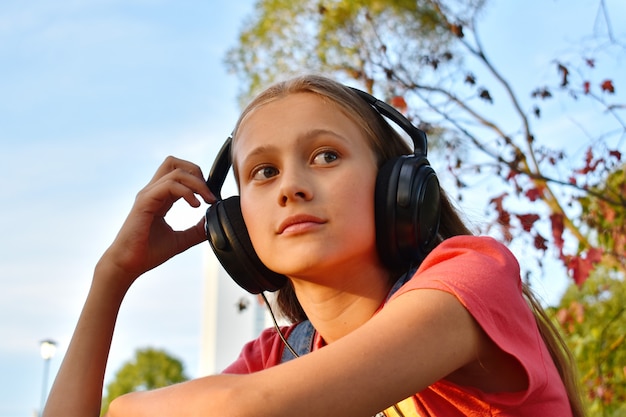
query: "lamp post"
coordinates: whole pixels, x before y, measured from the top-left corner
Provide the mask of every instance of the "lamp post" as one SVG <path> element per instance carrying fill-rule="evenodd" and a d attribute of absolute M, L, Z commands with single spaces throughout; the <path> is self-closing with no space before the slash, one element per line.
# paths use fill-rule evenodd
<path fill-rule="evenodd" d="M 41 404 L 40 407 L 39 415 L 42 415 L 47 395 L 47 388 L 48 378 L 50 359 L 55 355 L 56 351 L 56 342 L 52 340 L 48 339 L 40 342 L 40 354 L 44 361 L 43 379 L 42 388 Z"/>

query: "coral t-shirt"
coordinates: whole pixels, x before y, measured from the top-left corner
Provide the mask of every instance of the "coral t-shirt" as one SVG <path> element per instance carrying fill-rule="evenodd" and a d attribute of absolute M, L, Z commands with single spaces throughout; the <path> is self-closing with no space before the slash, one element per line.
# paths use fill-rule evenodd
<path fill-rule="evenodd" d="M 453 294 L 470 313 L 490 338 L 504 351 L 516 358 L 526 371 L 529 383 L 526 390 L 517 392 L 486 393 L 472 387 L 457 385 L 443 379 L 398 404 L 405 416 L 533 416 L 572 416 L 566 392 L 555 366 L 537 328 L 533 314 L 522 294 L 519 264 L 513 255 L 506 247 L 490 237 L 458 236 L 446 240 L 435 248 L 426 258 L 411 279 L 399 288 L 389 299 L 388 303 L 410 291 L 422 289 L 436 289 Z M 285 347 L 274 329 L 265 329 L 257 339 L 245 345 L 238 359 L 226 369 L 223 373 L 251 373 L 280 364 Z M 285 338 L 289 336 L 295 325 L 283 328 Z M 390 416 L 399 415 L 389 408 L 385 413 Z"/>

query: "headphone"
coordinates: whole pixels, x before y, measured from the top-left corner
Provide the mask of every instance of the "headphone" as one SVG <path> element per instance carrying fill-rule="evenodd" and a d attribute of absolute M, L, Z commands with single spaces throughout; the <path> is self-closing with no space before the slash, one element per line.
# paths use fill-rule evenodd
<path fill-rule="evenodd" d="M 383 164 L 377 175 L 375 190 L 375 221 L 377 250 L 382 263 L 392 270 L 407 269 L 416 263 L 420 263 L 435 245 L 440 221 L 440 195 L 438 178 L 427 160 L 427 136 L 394 108 L 363 91 L 349 87 L 353 91 L 381 115 L 392 121 L 408 134 L 413 143 L 414 154 L 395 157 Z M 232 134 L 219 150 L 206 183 L 218 201 L 207 209 L 205 220 L 205 230 L 206 236 L 216 256 L 226 271 L 237 284 L 253 295 L 266 291 L 276 291 L 285 285 L 288 278 L 267 268 L 258 257 L 253 247 L 242 215 L 239 195 L 222 199 L 221 190 L 232 163 L 231 156 Z"/>

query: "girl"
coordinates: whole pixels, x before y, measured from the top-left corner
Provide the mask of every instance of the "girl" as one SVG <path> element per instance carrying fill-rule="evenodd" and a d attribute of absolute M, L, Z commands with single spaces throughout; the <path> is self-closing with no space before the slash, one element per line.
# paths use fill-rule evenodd
<path fill-rule="evenodd" d="M 232 135 L 232 162 L 241 197 L 236 202 L 254 251 L 268 271 L 286 279 L 277 298 L 283 314 L 297 324 L 282 329 L 285 337 L 302 345 L 302 332 L 310 334 L 312 341 L 291 360 L 277 331 L 269 328 L 258 339 L 245 346 L 238 360 L 220 374 L 153 391 L 130 393 L 112 402 L 108 416 L 371 416 L 378 414 L 389 416 L 583 416 L 568 353 L 554 328 L 521 282 L 518 264 L 509 250 L 489 237 L 472 237 L 441 190 L 432 191 L 432 174 L 422 159 L 414 169 L 426 169 L 426 191 L 417 198 L 426 209 L 418 218 L 434 224 L 427 233 L 407 234 L 379 213 L 383 210 L 401 210 L 407 201 L 386 199 L 388 170 L 386 162 L 412 153 L 401 137 L 388 125 L 367 96 L 323 77 L 303 76 L 273 86 L 257 97 L 244 111 Z M 69 348 L 52 390 L 43 416 L 98 416 L 105 367 L 116 316 L 126 291 L 141 274 L 205 239 L 204 219 L 186 231 L 173 232 L 162 218 L 175 201 L 182 198 L 196 208 L 200 203 L 197 196 L 210 203 L 217 202 L 196 165 L 169 156 L 140 194 L 116 239 L 97 264 L 90 291 Z M 206 234 L 215 228 L 208 210 Z M 408 251 L 404 242 L 397 250 L 389 246 L 408 239 Z"/>

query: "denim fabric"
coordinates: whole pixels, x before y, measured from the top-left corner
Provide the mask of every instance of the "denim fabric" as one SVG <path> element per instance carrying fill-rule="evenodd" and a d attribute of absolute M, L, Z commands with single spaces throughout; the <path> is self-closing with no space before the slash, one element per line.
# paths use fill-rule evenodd
<path fill-rule="evenodd" d="M 312 349 L 314 336 L 315 336 L 315 329 L 310 322 L 307 320 L 296 325 L 288 337 L 288 343 L 299 356 L 309 353 Z M 281 360 L 281 363 L 286 362 L 295 358 L 289 349 L 285 347 Z"/>

